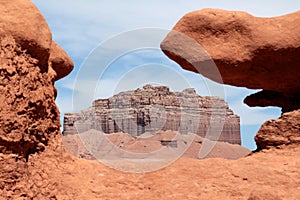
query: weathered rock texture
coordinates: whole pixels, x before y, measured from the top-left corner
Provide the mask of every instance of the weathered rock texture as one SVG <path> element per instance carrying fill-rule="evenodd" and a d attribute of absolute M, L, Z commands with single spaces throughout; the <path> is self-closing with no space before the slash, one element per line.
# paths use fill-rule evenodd
<path fill-rule="evenodd" d="M 52 63 L 53 68 L 57 75 L 56 80 L 63 77 L 67 75 L 72 71 L 73 67 L 73 62 L 63 50 L 56 43 L 52 41 L 52 35 L 50 30 L 44 18 L 39 11 L 31 1 L 27 0 L 16 0 L 12 1 L 4 0 L 0 0 L 1 21 L 0 26 L 0 37 L 2 38 L 7 36 L 11 36 L 16 42 L 21 49 L 26 51 L 32 58 L 36 59 L 40 68 L 43 73 L 48 71 L 49 62 Z"/>
<path fill-rule="evenodd" d="M 54 196 L 52 188 L 53 184 L 47 179 L 41 183 L 40 178 L 46 177 L 46 173 L 41 171 L 36 165 L 35 158 L 40 156 L 44 152 L 52 151 L 52 156 L 63 152 L 61 141 L 61 136 L 59 118 L 59 112 L 55 104 L 56 90 L 54 86 L 54 81 L 69 73 L 73 67 L 73 63 L 61 48 L 52 41 L 51 33 L 44 19 L 38 10 L 30 1 L 24 0 L 17 0 L 13 1 L 1 0 L 0 3 L 1 20 L 0 25 L 0 102 L 0 162 L 1 166 L 0 173 L 0 197 L 6 199 L 50 199 Z M 57 57 L 63 54 L 65 62 L 59 62 Z M 49 51 L 54 47 L 56 52 Z M 57 153 L 53 152 L 56 148 Z"/>
<path fill-rule="evenodd" d="M 66 54 L 56 43 L 52 42 L 51 32 L 42 16 L 33 4 L 29 1 L 16 1 L 1 1 L 0 10 L 6 15 L 1 15 L 0 44 L 0 76 L 1 80 L 0 89 L 0 98 L 2 103 L 0 107 L 1 115 L 0 120 L 1 128 L 0 133 L 1 153 L 14 153 L 26 157 L 31 154 L 44 149 L 44 146 L 48 144 L 55 135 L 59 134 L 59 112 L 54 102 L 56 94 L 56 90 L 54 86 L 54 81 L 68 74 L 73 69 L 73 64 L 71 60 Z"/>
<path fill-rule="evenodd" d="M 300 12 L 272 18 L 258 18 L 244 12 L 217 10 L 219 9 L 205 9 L 198 11 L 192 12 L 184 16 L 176 25 L 173 30 L 165 39 L 162 43 L 161 47 L 165 54 L 178 63 L 185 69 L 202 74 L 207 77 L 218 82 L 231 85 L 245 87 L 253 89 L 263 89 L 264 91 L 249 97 L 244 101 L 251 106 L 278 106 L 282 107 L 284 112 L 294 110 L 300 108 L 299 100 L 300 88 L 300 72 L 299 68 L 300 60 L 300 26 L 296 26 L 300 21 Z M 214 70 L 214 64 L 208 59 L 212 59 L 216 65 L 221 77 Z M 200 44 L 209 55 L 200 50 Z"/>
<path fill-rule="evenodd" d="M 0 152 L 6 154 L 14 153 L 28 159 L 29 155 L 43 150 L 59 132 L 59 113 L 54 101 L 55 97 L 55 89 L 53 85 L 53 81 L 55 74 L 50 68 L 48 72 L 42 72 L 37 60 L 33 58 L 18 46 L 12 37 L 1 38 L 0 49 L 0 54 L 1 58 L 0 63 L 0 101 L 2 102 L 0 108 L 1 113 L 0 120 Z"/>
<path fill-rule="evenodd" d="M 208 159 L 202 161 L 184 158 L 179 160 L 166 168 L 152 173 L 142 174 L 132 174 L 120 172 L 109 168 L 98 162 L 78 159 L 67 155 L 62 149 L 59 128 L 59 114 L 54 102 L 56 92 L 52 82 L 70 71 L 72 64 L 64 52 L 58 53 L 59 48 L 55 51 L 60 58 L 48 54 L 50 49 L 54 49 L 53 42 L 44 40 L 43 33 L 49 32 L 44 20 L 30 1 L 24 0 L 5 1 L 1 0 L 0 5 L 1 14 L 0 33 L 0 96 L 1 101 L 0 110 L 1 114 L 0 121 L 0 200 L 15 200 L 36 199 L 40 200 L 59 199 L 71 200 L 94 199 L 138 199 L 142 197 L 146 199 L 266 199 L 298 199 L 300 194 L 299 145 L 293 145 L 280 149 L 265 150 L 248 157 L 235 161 L 230 161 L 222 159 Z M 143 166 L 146 170 L 151 163 L 146 162 Z M 33 41 L 28 43 L 28 38 Z M 131 167 L 130 163 L 124 163 Z"/>
<path fill-rule="evenodd" d="M 92 107 L 79 113 L 66 113 L 64 119 L 64 135 L 81 133 L 91 129 L 99 130 L 105 133 L 114 133 L 122 131 L 128 133 L 133 136 L 138 136 L 146 132 L 153 134 L 161 130 L 171 130 L 178 131 L 183 134 L 194 133 L 209 139 L 222 141 L 237 144 L 241 144 L 240 135 L 240 120 L 238 116 L 233 114 L 225 101 L 217 97 L 202 97 L 196 94 L 195 89 L 187 89 L 182 92 L 171 92 L 168 87 L 162 86 L 155 86 L 147 85 L 142 88 L 134 91 L 123 92 L 108 99 L 95 100 Z"/>
<path fill-rule="evenodd" d="M 276 146 L 294 144 L 300 144 L 300 110 L 295 111 L 283 114 L 279 119 L 273 120 L 268 121 L 264 123 L 259 131 L 255 137 L 255 140 L 257 144 L 258 148 L 258 150 L 272 147 Z"/>
<path fill-rule="evenodd" d="M 49 55 L 51 47 L 52 41 L 52 35 L 44 18 L 39 11 L 34 5 L 31 1 L 23 0 L 17 0 L 11 1 L 5 0 L 1 0 L 0 7 L 1 13 L 0 36 L 3 37 L 8 35 L 13 37 L 17 43 L 24 49 L 34 58 L 36 58 L 41 65 L 42 68 L 47 68 L 48 64 Z"/>

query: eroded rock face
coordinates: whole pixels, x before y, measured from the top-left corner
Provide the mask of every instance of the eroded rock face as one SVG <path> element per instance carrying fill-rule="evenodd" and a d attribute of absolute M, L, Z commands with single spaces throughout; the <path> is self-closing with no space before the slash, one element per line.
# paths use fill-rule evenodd
<path fill-rule="evenodd" d="M 59 112 L 55 104 L 55 97 L 56 91 L 53 82 L 56 74 L 50 66 L 46 72 L 39 64 L 38 60 L 33 58 L 18 45 L 12 37 L 2 37 L 0 40 L 0 113 L 0 160 L 1 166 L 6 166 L 0 169 L 0 195 L 6 199 L 16 199 L 19 197 L 33 197 L 37 194 L 42 194 L 45 198 L 50 196 L 45 194 L 51 191 L 45 187 L 42 188 L 41 182 L 34 179 L 46 175 L 35 168 L 31 157 L 47 150 L 59 149 L 61 136 L 59 118 Z M 33 171 L 29 170 L 30 167 L 34 168 L 38 173 L 32 174 Z M 48 180 L 44 180 L 44 184 L 49 184 Z"/>
<path fill-rule="evenodd" d="M 259 131 L 255 137 L 255 140 L 257 144 L 258 148 L 258 150 L 272 147 L 276 146 L 294 144 L 300 144 L 300 110 L 294 110 L 296 111 L 286 113 L 282 115 L 279 119 L 273 120 L 268 121 L 264 123 Z"/>
<path fill-rule="evenodd" d="M 0 135 L 1 153 L 13 153 L 26 157 L 30 154 L 44 149 L 49 143 L 52 137 L 59 134 L 59 112 L 55 104 L 56 90 L 54 86 L 54 81 L 68 74 L 73 68 L 73 64 L 71 60 L 67 55 L 52 39 L 51 33 L 43 17 L 35 6 L 29 1 L 24 0 L 10 1 L 1 0 L 0 11 L 6 15 L 1 15 L 0 34 L 0 68 L 1 66 L 0 75 L 1 82 L 0 89 L 0 98 L 2 102 L 0 107 L 1 113 L 0 122 L 1 126 Z"/>
<path fill-rule="evenodd" d="M 49 199 L 54 198 L 55 192 L 53 189 L 54 184 L 47 179 L 47 169 L 38 167 L 36 165 L 43 166 L 40 162 L 41 158 L 62 155 L 63 151 L 61 140 L 60 124 L 59 119 L 59 111 L 55 104 L 56 90 L 54 86 L 54 81 L 70 73 L 73 67 L 73 63 L 63 50 L 56 44 L 52 40 L 51 33 L 43 17 L 31 1 L 25 0 L 17 0 L 13 1 L 5 0 L 0 0 L 0 9 L 1 13 L 0 20 L 0 111 L 0 162 L 1 166 L 0 173 L 0 199 Z M 41 155 L 46 152 L 49 154 Z"/>
<path fill-rule="evenodd" d="M 43 68 L 47 68 L 49 56 L 52 40 L 52 35 L 44 18 L 39 11 L 31 1 L 25 0 L 16 0 L 12 1 L 6 0 L 0 0 L 0 10 L 2 14 L 1 16 L 0 33 L 0 37 L 8 36 L 12 36 L 20 47 L 27 50 L 32 57 L 37 59 Z"/>
<path fill-rule="evenodd" d="M 129 134 L 133 136 L 138 136 L 144 133 L 149 133 L 154 134 L 158 131 L 163 130 L 171 130 L 178 131 L 183 134 L 194 133 L 212 140 L 217 140 L 237 144 L 241 144 L 240 133 L 240 122 L 239 117 L 232 112 L 225 101 L 217 97 L 202 97 L 196 94 L 195 89 L 187 89 L 181 92 L 171 92 L 168 87 L 162 86 L 155 86 L 147 85 L 142 88 L 134 91 L 123 92 L 108 99 L 95 100 L 92 107 L 79 113 L 66 113 L 64 119 L 64 135 L 81 133 L 93 129 L 102 131 L 105 133 L 116 133 L 121 131 Z M 221 133 L 219 138 L 217 132 Z"/>
<path fill-rule="evenodd" d="M 185 69 L 202 74 L 207 77 L 218 82 L 226 84 L 254 89 L 264 89 L 262 93 L 248 97 L 245 101 L 249 106 L 268 106 L 269 104 L 282 107 L 284 112 L 299 109 L 300 78 L 300 72 L 299 68 L 300 60 L 300 27 L 294 25 L 300 23 L 300 11 L 279 17 L 269 18 L 258 18 L 244 12 L 217 10 L 219 9 L 205 9 L 198 11 L 192 12 L 184 16 L 176 25 L 173 29 L 174 31 L 169 34 L 162 43 L 161 47 L 165 54 L 178 63 Z M 207 52 L 216 65 L 221 77 L 220 79 L 218 74 L 210 71 L 212 67 L 207 64 L 209 58 L 200 52 L 195 50 L 200 44 Z M 270 102 L 270 96 L 277 97 Z M 296 104 L 291 104 L 291 102 L 296 102 Z"/>
<path fill-rule="evenodd" d="M 55 72 L 50 70 L 49 72 L 44 72 L 38 64 L 38 60 L 34 59 L 17 45 L 12 37 L 1 38 L 0 45 L 0 53 L 1 57 L 0 62 L 0 99 L 1 103 L 0 108 L 1 113 L 0 120 L 0 141 L 1 147 L 0 152 L 6 154 L 12 153 L 28 158 L 29 155 L 44 149 L 55 135 L 59 134 L 59 113 L 54 101 L 55 99 L 55 89 L 53 84 L 53 80 L 55 76 Z"/>
<path fill-rule="evenodd" d="M 63 50 L 56 43 L 52 41 L 52 35 L 50 30 L 44 18 L 40 12 L 32 2 L 28 0 L 16 0 L 12 1 L 6 0 L 0 0 L 1 21 L 0 26 L 0 38 L 11 36 L 22 50 L 26 50 L 29 55 L 33 58 L 37 60 L 39 66 L 43 72 L 47 72 L 49 64 L 49 58 L 51 54 L 50 60 L 52 64 L 53 68 L 57 74 L 56 80 L 57 80 L 67 75 L 72 71 L 73 67 L 73 62 Z"/>

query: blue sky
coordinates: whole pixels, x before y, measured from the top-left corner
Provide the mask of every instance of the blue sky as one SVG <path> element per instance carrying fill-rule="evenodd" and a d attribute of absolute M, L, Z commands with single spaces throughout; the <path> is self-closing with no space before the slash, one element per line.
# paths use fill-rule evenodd
<path fill-rule="evenodd" d="M 102 77 L 95 80 L 92 76 L 98 76 L 94 72 L 96 66 L 84 75 L 78 73 L 86 64 L 85 60 L 100 45 L 123 33 L 137 29 L 150 28 L 157 28 L 169 31 L 183 15 L 191 11 L 206 8 L 214 8 L 246 11 L 256 16 L 265 17 L 277 16 L 300 10 L 300 1 L 296 0 L 283 1 L 279 0 L 251 0 L 246 1 L 226 0 L 219 1 L 215 0 L 150 0 L 146 1 L 140 0 L 76 0 L 55 0 L 49 1 L 33 0 L 37 7 L 41 10 L 51 29 L 55 41 L 68 53 L 75 63 L 75 68 L 69 76 L 57 82 L 58 94 L 57 103 L 62 113 L 74 111 L 74 97 L 87 97 L 86 93 L 90 85 L 95 88 L 92 93 L 94 98 L 106 97 L 124 89 L 134 89 L 148 82 L 169 85 L 172 90 L 180 90 L 187 86 L 194 87 L 200 95 L 209 95 L 206 84 L 214 84 L 199 75 L 184 71 L 175 63 L 166 58 L 157 48 L 137 51 L 132 54 L 122 56 L 115 62 L 111 64 L 109 70 L 105 71 Z M 280 108 L 250 108 L 242 103 L 244 98 L 255 91 L 237 87 L 224 86 L 224 97 L 228 102 L 231 109 L 241 117 L 242 143 L 246 148 L 255 149 L 253 137 L 263 122 L 269 119 L 277 118 L 280 114 Z M 77 106 L 76 110 L 85 107 L 91 103 L 89 99 Z M 163 69 L 158 74 L 157 69 Z M 151 63 L 151 67 L 145 67 Z M 82 85 L 76 88 L 76 84 Z M 181 77 L 183 81 L 178 81 Z M 75 79 L 77 81 L 74 88 Z"/>

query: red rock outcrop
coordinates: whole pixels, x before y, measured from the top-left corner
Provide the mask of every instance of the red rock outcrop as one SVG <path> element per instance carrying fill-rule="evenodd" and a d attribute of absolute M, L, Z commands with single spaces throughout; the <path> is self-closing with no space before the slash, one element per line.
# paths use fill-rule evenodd
<path fill-rule="evenodd" d="M 258 147 L 258 150 L 272 147 L 276 146 L 294 144 L 300 144 L 300 110 L 296 110 L 291 112 L 285 113 L 278 119 L 265 122 L 260 129 L 255 137 L 255 140 Z"/>
<path fill-rule="evenodd" d="M 58 57 L 50 55 L 53 43 L 50 39 L 45 45 L 43 38 L 40 42 L 33 42 L 42 38 L 42 30 L 49 31 L 44 20 L 30 1 L 24 0 L 5 1 L 1 0 L 0 8 L 1 12 L 0 39 L 0 110 L 1 114 L 0 119 L 0 200 L 55 199 L 75 200 L 88 199 L 138 199 L 142 197 L 146 199 L 266 199 L 297 199 L 300 195 L 299 146 L 291 146 L 281 149 L 274 149 L 266 150 L 236 161 L 230 161 L 222 159 L 210 159 L 202 161 L 191 159 L 181 159 L 166 168 L 152 173 L 142 174 L 131 174 L 116 171 L 94 161 L 87 161 L 72 157 L 65 153 L 61 145 L 61 134 L 59 130 L 59 113 L 54 101 L 56 92 L 53 85 L 54 81 L 71 71 L 72 64 L 66 54 L 58 48 L 56 52 Z M 37 32 L 31 24 L 37 25 L 44 24 Z M 28 43 L 28 34 L 36 34 L 36 38 L 32 37 Z M 40 18 L 40 22 L 35 21 L 34 13 Z M 15 23 L 14 29 L 5 28 L 10 26 Z M 144 163 L 146 169 L 152 163 Z"/>
<path fill-rule="evenodd" d="M 0 63 L 1 69 L 1 76 L 0 96 L 1 104 L 0 109 L 1 113 L 0 120 L 0 132 L 1 154 L 13 153 L 28 159 L 28 155 L 44 150 L 45 146 L 52 142 L 59 132 L 59 113 L 54 101 L 55 99 L 55 89 L 53 84 L 53 80 L 55 75 L 54 71 L 50 67 L 48 72 L 43 72 L 36 59 L 32 58 L 30 54 L 26 53 L 14 40 L 13 37 L 1 37 L 0 50 L 1 59 Z"/>
<path fill-rule="evenodd" d="M 218 82 L 226 84 L 254 89 L 262 89 L 265 91 L 250 96 L 244 101 L 251 106 L 265 106 L 269 105 L 282 107 L 284 112 L 299 109 L 300 79 L 299 81 L 300 72 L 299 68 L 300 58 L 300 27 L 295 25 L 300 23 L 300 12 L 272 18 L 258 18 L 244 12 L 217 10 L 219 9 L 206 9 L 198 11 L 192 12 L 184 16 L 175 26 L 172 31 L 164 40 L 161 45 L 162 50 L 172 59 L 180 64 L 182 68 L 202 74 L 207 77 Z M 212 73 L 214 66 L 210 60 L 213 60 L 222 78 L 220 78 L 218 73 Z M 208 54 L 197 50 L 201 46 Z"/>
<path fill-rule="evenodd" d="M 50 52 L 52 41 L 52 35 L 48 26 L 42 15 L 32 2 L 27 0 L 17 0 L 11 1 L 5 0 L 1 0 L 0 3 L 1 16 L 0 31 L 0 37 L 8 36 L 12 36 L 16 42 L 22 49 L 27 51 L 32 57 L 37 59 L 39 63 L 43 70 L 47 68 Z"/>
<path fill-rule="evenodd" d="M 0 51 L 1 77 L 0 98 L 2 102 L 0 109 L 2 114 L 0 120 L 1 128 L 0 132 L 1 148 L 2 153 L 10 152 L 26 157 L 30 154 L 43 149 L 45 145 L 49 144 L 54 136 L 59 134 L 59 112 L 55 104 L 56 90 L 54 86 L 54 81 L 68 74 L 73 69 L 73 64 L 71 60 L 66 54 L 51 38 L 51 33 L 44 19 L 35 6 L 29 1 L 1 1 L 0 11 L 7 14 L 1 17 L 0 41 L 1 47 Z"/>
<path fill-rule="evenodd" d="M 213 80 L 221 83 L 263 90 L 246 98 L 244 102 L 250 106 L 277 106 L 282 107 L 282 111 L 285 112 L 296 110 L 300 108 L 299 100 L 300 96 L 300 72 L 299 68 L 300 60 L 300 28 L 294 25 L 300 23 L 300 12 L 272 18 L 261 18 L 255 17 L 244 12 L 228 11 L 213 9 L 205 9 L 198 11 L 192 12 L 183 17 L 176 25 L 173 30 L 164 40 L 161 45 L 162 50 L 172 59 L 177 62 L 185 69 L 199 73 Z M 279 120 L 265 123 L 256 137 L 256 141 L 259 149 L 285 144 L 298 143 L 299 123 L 297 119 L 296 113 L 284 115 Z"/>
<path fill-rule="evenodd" d="M 56 74 L 55 81 L 60 79 L 66 76 L 72 71 L 74 66 L 73 62 L 69 56 L 67 54 L 58 44 L 53 41 L 51 46 L 49 62 L 49 66 L 51 64 L 52 69 L 56 72 Z"/>
<path fill-rule="evenodd" d="M 39 194 L 46 199 L 51 199 L 53 192 L 49 187 L 54 185 L 47 180 L 43 181 L 38 181 L 41 177 L 46 176 L 46 173 L 40 171 L 38 167 L 34 167 L 39 161 L 35 162 L 35 158 L 41 156 L 43 152 L 53 152 L 48 155 L 60 155 L 63 151 L 61 140 L 60 124 L 59 119 L 59 112 L 55 102 L 56 90 L 54 86 L 54 81 L 70 73 L 73 67 L 73 63 L 63 50 L 56 44 L 52 40 L 51 33 L 43 17 L 31 1 L 23 0 L 7 1 L 9 0 L 0 0 L 0 7 L 1 14 L 0 33 L 0 113 L 0 161 L 1 165 L 0 174 L 0 196 L 6 199 L 28 199 L 35 198 L 42 199 L 35 196 Z"/>
<path fill-rule="evenodd" d="M 67 75 L 72 71 L 73 67 L 73 62 L 63 50 L 56 43 L 52 41 L 52 35 L 50 30 L 43 16 L 31 1 L 27 0 L 16 0 L 12 1 L 4 0 L 0 0 L 1 21 L 0 26 L 0 37 L 2 38 L 7 36 L 11 36 L 22 50 L 26 50 L 27 53 L 33 58 L 37 60 L 40 67 L 42 71 L 48 71 L 49 61 L 51 62 L 53 68 L 57 74 L 56 80 L 57 80 Z"/>

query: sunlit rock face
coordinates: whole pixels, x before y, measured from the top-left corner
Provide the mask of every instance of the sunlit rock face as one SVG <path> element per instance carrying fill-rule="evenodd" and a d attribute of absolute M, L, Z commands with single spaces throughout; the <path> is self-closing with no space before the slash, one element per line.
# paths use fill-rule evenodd
<path fill-rule="evenodd" d="M 259 150 L 283 145 L 300 144 L 300 110 L 296 110 L 294 111 L 285 113 L 278 119 L 274 120 L 270 120 L 264 123 L 259 131 L 255 137 L 255 140 L 257 144 Z"/>
<path fill-rule="evenodd" d="M 64 119 L 64 135 L 80 133 L 93 129 L 102 131 L 107 134 L 121 132 L 128 133 L 133 136 L 138 136 L 144 133 L 149 133 L 154 134 L 161 130 L 168 130 L 179 131 L 181 134 L 194 133 L 202 137 L 206 137 L 213 140 L 217 140 L 237 144 L 241 144 L 240 133 L 240 119 L 228 108 L 228 104 L 220 98 L 216 97 L 202 97 L 196 94 L 195 89 L 187 89 L 181 92 L 171 92 L 168 87 L 162 86 L 155 86 L 147 85 L 142 88 L 132 91 L 123 92 L 108 99 L 102 99 L 94 101 L 93 106 L 78 113 L 66 113 Z"/>
<path fill-rule="evenodd" d="M 245 98 L 245 103 L 251 106 L 277 106 L 282 107 L 283 112 L 291 111 L 300 108 L 299 104 L 300 84 L 300 72 L 299 68 L 300 62 L 300 27 L 294 25 L 300 23 L 300 11 L 279 17 L 267 18 L 255 17 L 245 12 L 233 11 L 228 11 L 216 9 L 204 9 L 189 13 L 180 19 L 168 36 L 162 42 L 161 47 L 165 54 L 175 61 L 180 64 L 182 68 L 201 74 L 215 81 L 226 84 L 253 89 L 263 89 L 263 91 Z M 216 65 L 221 76 L 220 79 L 217 73 L 211 73 L 210 66 L 206 66 L 207 57 L 200 54 L 195 50 L 200 44 Z"/>
<path fill-rule="evenodd" d="M 256 94 L 249 95 L 244 101 L 248 106 L 278 106 L 282 108 L 283 113 L 293 111 L 285 114 L 277 120 L 266 122 L 262 127 L 255 138 L 258 148 L 261 149 L 288 144 L 298 143 L 299 133 L 299 123 L 297 111 L 300 107 L 300 72 L 299 68 L 300 64 L 300 27 L 294 25 L 300 23 L 300 11 L 282 16 L 270 18 L 263 18 L 255 17 L 245 12 L 220 10 L 216 9 L 203 9 L 205 10 L 195 11 L 187 14 L 178 22 L 170 33 L 160 45 L 165 54 L 175 61 L 180 64 L 182 68 L 201 74 L 215 81 L 226 84 L 254 89 L 264 89 Z M 218 73 L 211 73 L 209 66 L 205 62 L 208 58 L 193 50 L 200 46 L 205 49 L 212 60 L 219 71 L 221 78 L 219 78 Z"/>
<path fill-rule="evenodd" d="M 0 98 L 1 102 L 0 109 L 1 113 L 0 122 L 1 128 L 0 133 L 1 153 L 14 153 L 23 157 L 27 157 L 31 154 L 44 150 L 46 146 L 53 141 L 56 136 L 60 134 L 59 112 L 55 104 L 56 90 L 54 86 L 54 81 L 70 73 L 73 68 L 73 63 L 67 55 L 56 43 L 52 41 L 52 35 L 43 17 L 35 6 L 29 1 L 1 1 L 0 10 L 6 15 L 1 15 L 0 34 L 0 77 L 1 81 L 0 92 Z"/>
<path fill-rule="evenodd" d="M 4 199 L 49 199 L 53 198 L 55 192 L 49 188 L 53 187 L 53 183 L 47 179 L 47 172 L 46 165 L 39 165 L 46 151 L 48 153 L 46 158 L 56 157 L 64 152 L 62 147 L 59 116 L 59 111 L 55 103 L 56 93 L 54 81 L 70 73 L 73 68 L 73 64 L 71 60 L 67 55 L 56 43 L 52 41 L 52 35 L 44 18 L 31 1 L 25 0 L 1 0 L 0 7 L 1 14 L 0 19 L 0 111 L 0 162 L 1 166 L 0 173 L 0 196 Z"/>

